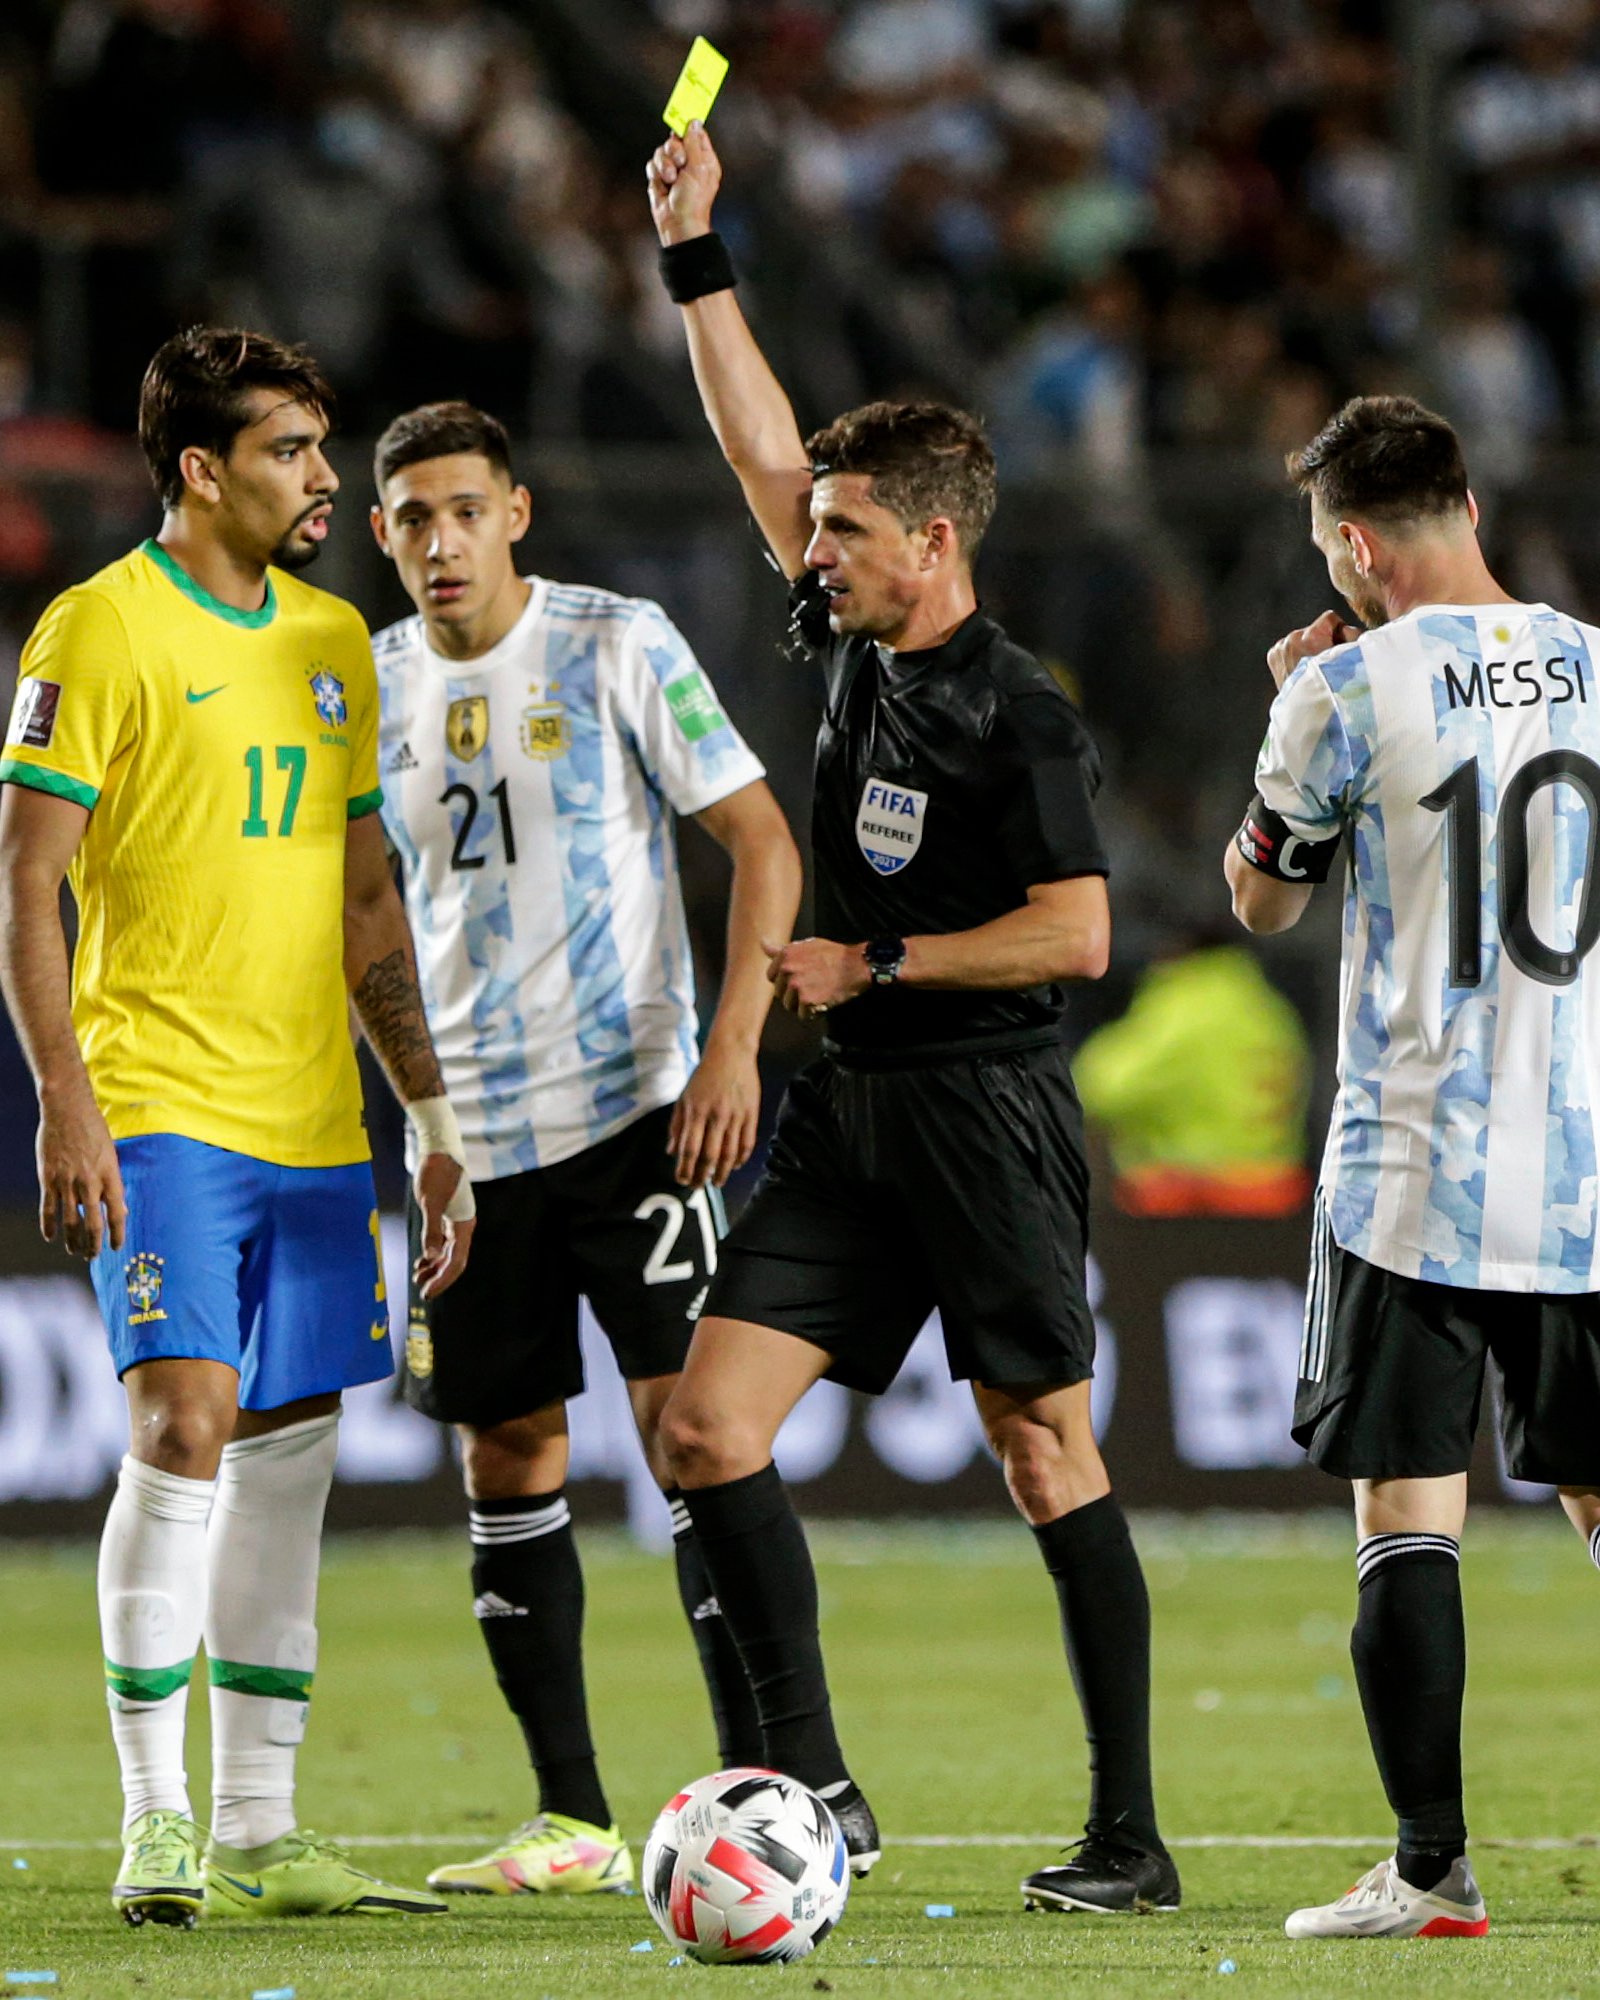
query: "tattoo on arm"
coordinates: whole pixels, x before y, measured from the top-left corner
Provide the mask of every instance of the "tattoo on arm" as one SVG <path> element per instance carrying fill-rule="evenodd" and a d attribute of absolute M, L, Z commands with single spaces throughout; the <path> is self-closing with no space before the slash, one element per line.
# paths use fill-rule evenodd
<path fill-rule="evenodd" d="M 403 1104 L 446 1094 L 426 1021 L 413 963 L 402 947 L 369 965 L 353 992 L 354 1004 L 368 1039 Z"/>

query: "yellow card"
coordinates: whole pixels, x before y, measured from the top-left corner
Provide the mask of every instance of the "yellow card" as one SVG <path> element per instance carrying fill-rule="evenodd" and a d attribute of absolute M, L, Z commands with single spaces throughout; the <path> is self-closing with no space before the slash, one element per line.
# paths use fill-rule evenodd
<path fill-rule="evenodd" d="M 691 122 L 707 118 L 729 69 L 729 61 L 703 36 L 697 36 L 663 114 L 665 122 L 679 137 L 683 136 Z"/>

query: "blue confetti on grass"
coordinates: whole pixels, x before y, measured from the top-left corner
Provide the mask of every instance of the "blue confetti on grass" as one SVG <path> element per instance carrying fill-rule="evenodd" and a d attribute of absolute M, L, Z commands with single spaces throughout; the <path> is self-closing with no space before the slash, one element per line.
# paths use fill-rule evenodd
<path fill-rule="evenodd" d="M 1230 1958 L 1225 1958 L 1219 1962 L 1217 1969 L 1220 1975 L 1228 1975 L 1236 1973 L 1238 1969 L 1236 1962 Z"/>
<path fill-rule="evenodd" d="M 925 1906 L 925 1916 L 929 1918 L 953 1918 L 956 1912 L 953 1905 L 938 1903 L 931 1903 Z"/>
<path fill-rule="evenodd" d="M 292 1986 L 256 1990 L 252 1995 L 252 2000 L 294 2000 L 296 1989 Z"/>
<path fill-rule="evenodd" d="M 629 1947 L 630 1953 L 644 1953 L 653 1952 L 655 1947 L 652 1940 L 642 1940 L 633 1944 Z"/>
<path fill-rule="evenodd" d="M 6 1983 L 20 1985 L 52 1985 L 58 1982 L 59 1974 L 54 1970 L 11 1970 L 5 1974 Z"/>
<path fill-rule="evenodd" d="M 15 1857 L 11 1864 L 14 1870 L 23 1871 L 28 1871 L 30 1864 L 27 1859 L 20 1857 Z"/>

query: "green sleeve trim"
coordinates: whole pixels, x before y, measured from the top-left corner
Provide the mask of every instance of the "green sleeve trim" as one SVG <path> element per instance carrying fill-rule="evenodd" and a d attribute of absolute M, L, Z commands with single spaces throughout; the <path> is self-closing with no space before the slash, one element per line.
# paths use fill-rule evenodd
<path fill-rule="evenodd" d="M 365 816 L 379 809 L 383 802 L 383 793 L 380 787 L 360 795 L 350 798 L 347 803 L 347 819 L 352 820 Z"/>
<path fill-rule="evenodd" d="M 313 1675 L 309 1671 L 263 1666 L 211 1658 L 208 1663 L 210 1683 L 214 1688 L 264 1698 L 309 1702 Z"/>
<path fill-rule="evenodd" d="M 242 611 L 217 599 L 185 571 L 157 541 L 148 538 L 141 546 L 141 552 L 184 594 L 199 607 L 226 622 L 245 629 L 260 629 L 271 624 L 276 614 L 277 603 L 270 572 L 265 576 L 265 593 L 263 605 L 254 611 Z"/>
<path fill-rule="evenodd" d="M 188 1686 L 194 1664 L 193 1655 L 187 1660 L 168 1667 L 142 1668 L 123 1666 L 105 1657 L 104 1666 L 108 1695 L 121 1700 L 151 1703 L 164 1701 Z"/>
<path fill-rule="evenodd" d="M 53 770 L 12 758 L 0 759 L 0 783 L 10 782 L 66 799 L 88 810 L 93 810 L 100 795 L 98 790 Z"/>

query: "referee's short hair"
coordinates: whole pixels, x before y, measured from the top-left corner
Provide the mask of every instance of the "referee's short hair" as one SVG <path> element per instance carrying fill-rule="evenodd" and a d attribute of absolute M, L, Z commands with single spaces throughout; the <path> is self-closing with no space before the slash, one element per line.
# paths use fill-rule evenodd
<path fill-rule="evenodd" d="M 1304 448 L 1287 456 L 1288 472 L 1299 490 L 1312 496 L 1328 515 L 1396 524 L 1446 516 L 1467 507 L 1469 485 L 1459 439 L 1447 420 L 1408 396 L 1358 396 L 1347 401 Z"/>
<path fill-rule="evenodd" d="M 956 525 L 962 554 L 970 562 L 995 510 L 997 484 L 994 454 L 979 419 L 959 409 L 928 401 L 877 401 L 849 411 L 806 440 L 813 478 L 842 473 L 871 476 L 873 500 L 893 512 L 909 531 L 943 515 Z"/>
<path fill-rule="evenodd" d="M 374 477 L 380 496 L 388 480 L 404 467 L 440 457 L 467 454 L 481 455 L 510 481 L 514 478 L 508 430 L 496 417 L 463 400 L 449 400 L 419 406 L 395 418 L 378 438 L 374 459 Z"/>
<path fill-rule="evenodd" d="M 164 509 L 176 508 L 186 488 L 180 462 L 184 451 L 196 446 L 226 459 L 235 438 L 251 422 L 248 396 L 253 390 L 266 389 L 317 412 L 331 425 L 335 414 L 335 393 L 308 350 L 247 329 L 196 325 L 172 335 L 155 353 L 142 380 L 137 433 Z"/>

